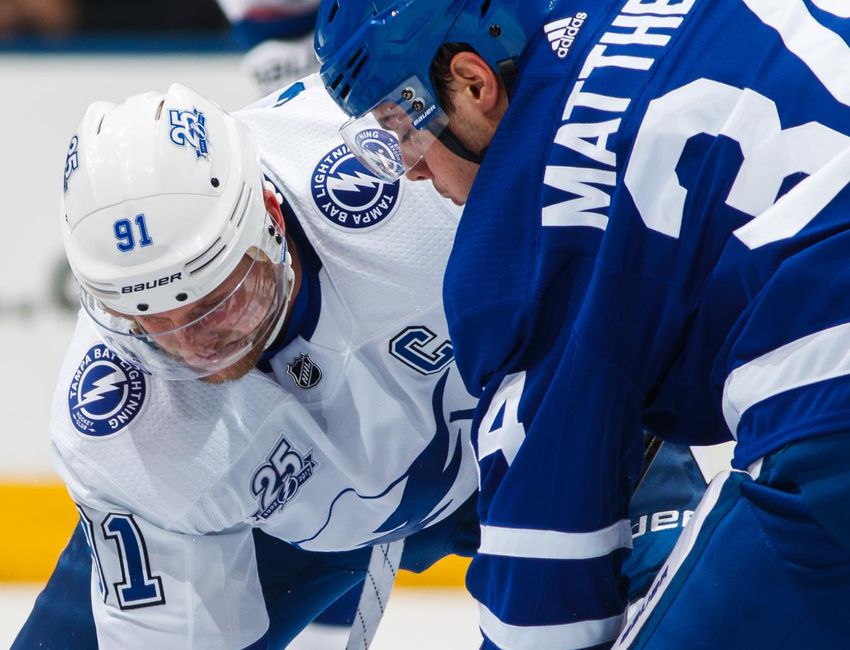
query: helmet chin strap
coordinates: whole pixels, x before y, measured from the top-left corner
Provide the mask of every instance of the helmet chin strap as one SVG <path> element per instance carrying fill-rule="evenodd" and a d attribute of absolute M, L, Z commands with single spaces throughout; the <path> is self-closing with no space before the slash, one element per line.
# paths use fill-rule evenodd
<path fill-rule="evenodd" d="M 295 278 L 294 271 L 292 267 L 292 259 L 285 240 L 284 241 L 284 247 L 286 252 L 287 262 L 285 265 L 285 278 L 284 278 L 286 297 L 275 324 L 263 345 L 263 350 L 267 349 L 275 342 L 283 327 L 289 314 L 291 303 L 291 299 L 295 284 Z"/>
<path fill-rule="evenodd" d="M 479 154 L 474 153 L 463 144 L 451 130 L 447 125 L 437 137 L 440 142 L 455 155 L 465 160 L 478 165 L 482 163 L 484 153 L 486 152 L 486 149 Z"/>

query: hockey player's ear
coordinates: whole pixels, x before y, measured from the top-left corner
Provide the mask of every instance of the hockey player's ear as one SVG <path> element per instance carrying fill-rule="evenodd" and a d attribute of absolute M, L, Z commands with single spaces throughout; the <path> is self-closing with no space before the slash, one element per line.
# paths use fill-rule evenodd
<path fill-rule="evenodd" d="M 474 52 L 465 51 L 457 54 L 453 58 L 450 65 L 455 93 L 452 99 L 456 107 L 461 101 L 487 117 L 501 117 L 507 106 L 507 96 L 500 78 L 482 58 Z"/>
<path fill-rule="evenodd" d="M 271 216 L 281 233 L 285 231 L 284 219 L 281 211 L 279 202 L 274 192 L 264 186 L 263 192 L 263 196 L 266 209 Z"/>

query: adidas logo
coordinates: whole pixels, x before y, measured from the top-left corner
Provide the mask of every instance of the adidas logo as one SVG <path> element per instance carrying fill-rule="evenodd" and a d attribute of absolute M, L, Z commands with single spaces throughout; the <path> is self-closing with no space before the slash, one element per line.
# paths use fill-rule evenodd
<path fill-rule="evenodd" d="M 580 12 L 573 17 L 564 18 L 550 23 L 544 26 L 544 30 L 546 34 L 553 52 L 561 59 L 566 58 L 569 53 L 575 39 L 578 35 L 584 23 L 588 17 L 588 13 Z"/>

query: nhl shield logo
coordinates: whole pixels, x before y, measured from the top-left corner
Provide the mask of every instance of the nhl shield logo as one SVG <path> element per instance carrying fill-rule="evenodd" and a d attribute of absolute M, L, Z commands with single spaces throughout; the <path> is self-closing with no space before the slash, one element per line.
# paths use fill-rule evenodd
<path fill-rule="evenodd" d="M 310 389 L 318 385 L 322 378 L 322 372 L 319 366 L 315 364 L 309 356 L 301 353 L 293 362 L 287 365 L 287 371 L 297 386 L 304 390 Z"/>

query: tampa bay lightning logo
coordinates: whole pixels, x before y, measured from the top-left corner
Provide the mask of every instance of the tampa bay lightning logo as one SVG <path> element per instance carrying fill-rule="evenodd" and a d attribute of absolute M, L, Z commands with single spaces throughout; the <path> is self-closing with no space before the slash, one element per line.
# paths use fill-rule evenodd
<path fill-rule="evenodd" d="M 207 157 L 209 148 L 205 114 L 197 109 L 189 110 L 170 109 L 168 114 L 171 127 L 170 138 L 173 143 L 179 146 L 187 146 L 194 150 L 196 158 Z"/>
<path fill-rule="evenodd" d="M 392 214 L 397 203 L 400 191 L 400 181 L 388 183 L 375 176 L 362 165 L 346 145 L 342 144 L 331 151 L 317 164 L 312 177 L 311 189 L 314 202 L 323 215 L 334 225 L 353 230 L 360 230 L 372 227 L 384 222 Z M 400 160 L 400 151 L 397 139 L 388 132 L 378 129 L 362 131 L 357 137 L 361 147 L 379 149 L 387 156 Z"/>
<path fill-rule="evenodd" d="M 66 157 L 64 173 L 64 191 L 67 192 L 69 180 L 72 175 L 79 167 L 79 160 L 78 149 L 79 139 L 77 135 L 74 135 L 71 140 Z"/>
<path fill-rule="evenodd" d="M 116 434 L 127 426 L 138 414 L 144 402 L 146 393 L 146 380 L 141 370 L 119 358 L 103 344 L 97 344 L 89 350 L 75 372 L 69 388 L 68 399 L 70 419 L 77 430 L 86 435 L 100 437 Z"/>

